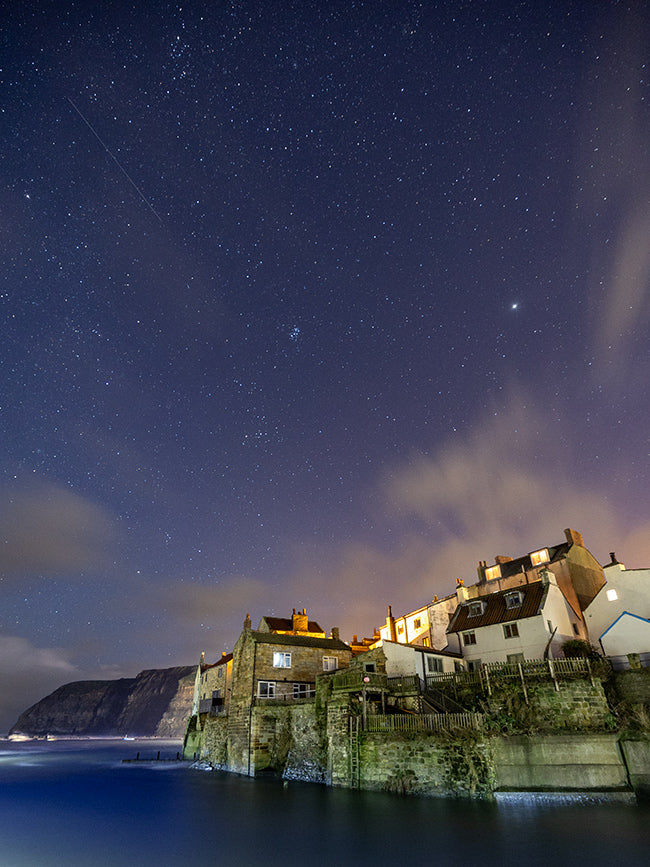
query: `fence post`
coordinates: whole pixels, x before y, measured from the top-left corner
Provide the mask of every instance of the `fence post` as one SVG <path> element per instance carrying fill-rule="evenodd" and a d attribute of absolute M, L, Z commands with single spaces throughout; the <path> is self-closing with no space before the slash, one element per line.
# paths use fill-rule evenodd
<path fill-rule="evenodd" d="M 559 685 L 556 678 L 552 658 L 548 657 L 548 662 L 549 672 L 553 680 L 555 688 L 555 691 L 559 692 Z"/>
<path fill-rule="evenodd" d="M 521 663 L 519 661 L 517 664 L 522 685 L 525 701 L 528 706 L 529 703 L 528 696 L 525 681 L 525 679 Z"/>

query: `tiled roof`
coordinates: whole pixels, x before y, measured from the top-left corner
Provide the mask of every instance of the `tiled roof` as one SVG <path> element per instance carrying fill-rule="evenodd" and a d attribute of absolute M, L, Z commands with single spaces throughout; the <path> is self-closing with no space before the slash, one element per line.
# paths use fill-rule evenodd
<path fill-rule="evenodd" d="M 454 633 L 500 623 L 509 622 L 538 615 L 542 609 L 547 596 L 547 586 L 540 581 L 497 592 L 485 596 L 471 599 L 458 606 L 447 631 L 449 633 Z M 506 607 L 505 597 L 518 591 L 522 596 L 522 604 L 516 607 L 510 608 Z M 475 616 L 469 616 L 470 605 L 481 601 L 484 605 L 484 610 L 482 614 Z"/>
<path fill-rule="evenodd" d="M 259 644 L 270 644 L 288 646 L 295 646 L 318 647 L 331 650 L 352 650 L 349 646 L 339 639 L 323 638 L 303 635 L 281 634 L 252 631 L 251 633 L 253 640 Z"/>

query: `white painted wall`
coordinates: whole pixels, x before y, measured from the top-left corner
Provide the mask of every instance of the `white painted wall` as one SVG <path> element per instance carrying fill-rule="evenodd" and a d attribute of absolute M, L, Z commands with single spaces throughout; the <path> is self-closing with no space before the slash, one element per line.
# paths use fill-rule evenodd
<path fill-rule="evenodd" d="M 600 637 L 624 611 L 646 619 L 650 619 L 650 569 L 642 569 L 626 570 L 622 564 L 608 566 L 604 571 L 606 582 L 584 613 L 591 642 L 596 647 Z M 618 598 L 610 600 L 607 593 L 613 590 Z"/>
<path fill-rule="evenodd" d="M 650 652 L 650 621 L 628 613 L 623 613 L 616 622 L 607 629 L 600 641 L 606 656 L 619 656 L 631 653 L 645 653 Z"/>
<path fill-rule="evenodd" d="M 382 645 L 386 659 L 386 672 L 388 677 L 418 675 L 423 678 L 430 673 L 427 669 L 426 657 L 431 656 L 442 660 L 443 673 L 451 673 L 455 671 L 455 662 L 454 658 L 423 650 L 418 647 L 389 641 L 384 641 Z"/>
<path fill-rule="evenodd" d="M 523 654 L 525 659 L 542 659 L 553 628 L 558 627 L 551 648 L 551 655 L 557 658 L 560 654 L 560 649 L 565 640 L 576 638 L 572 623 L 572 612 L 559 588 L 554 584 L 550 584 L 543 609 L 541 614 L 531 617 L 509 622 L 517 624 L 519 637 L 505 638 L 503 623 L 496 624 L 466 631 L 473 631 L 476 637 L 476 645 L 462 645 L 463 658 L 468 661 L 479 660 L 483 663 L 506 662 L 509 654 Z"/>

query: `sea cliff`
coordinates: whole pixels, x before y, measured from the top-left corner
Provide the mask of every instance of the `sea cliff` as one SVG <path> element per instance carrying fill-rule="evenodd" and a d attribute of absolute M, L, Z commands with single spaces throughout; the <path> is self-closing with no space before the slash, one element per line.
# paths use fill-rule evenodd
<path fill-rule="evenodd" d="M 60 687 L 22 713 L 9 733 L 41 737 L 49 735 L 64 736 L 150 736 L 171 738 L 182 737 L 192 705 L 195 666 L 144 670 L 134 678 L 124 678 L 112 681 L 82 681 L 70 683 Z"/>

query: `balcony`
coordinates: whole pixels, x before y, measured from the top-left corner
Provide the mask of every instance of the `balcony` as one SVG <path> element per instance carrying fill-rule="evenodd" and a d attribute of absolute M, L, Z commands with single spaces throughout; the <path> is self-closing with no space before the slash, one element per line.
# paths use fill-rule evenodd
<path fill-rule="evenodd" d="M 353 692 L 362 691 L 364 688 L 368 690 L 383 691 L 387 690 L 387 675 L 360 670 L 351 670 L 347 669 L 338 673 L 332 677 L 332 685 L 333 691 L 342 691 Z"/>

